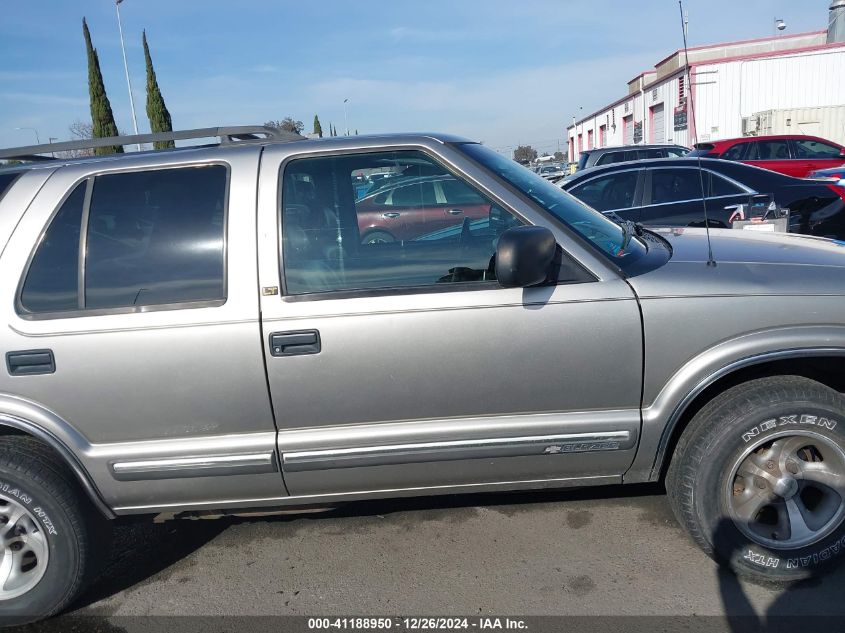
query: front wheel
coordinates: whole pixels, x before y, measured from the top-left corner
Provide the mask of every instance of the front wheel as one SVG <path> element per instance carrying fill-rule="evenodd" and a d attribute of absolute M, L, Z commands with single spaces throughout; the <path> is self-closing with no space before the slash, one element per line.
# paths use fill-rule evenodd
<path fill-rule="evenodd" d="M 108 543 L 106 521 L 100 517 L 73 484 L 73 478 L 44 445 L 29 437 L 9 436 L 0 438 L 0 624 L 19 624 L 47 617 L 63 609 L 77 596 L 92 573 L 102 548 Z M 91 538 L 100 530 L 105 538 Z"/>
<path fill-rule="evenodd" d="M 668 470 L 666 484 L 671 506 L 679 520 L 707 553 L 736 572 L 767 581 L 793 581 L 817 575 L 842 559 L 845 549 L 845 401 L 838 392 L 812 380 L 794 375 L 752 380 L 727 390 L 702 408 L 685 429 Z"/>

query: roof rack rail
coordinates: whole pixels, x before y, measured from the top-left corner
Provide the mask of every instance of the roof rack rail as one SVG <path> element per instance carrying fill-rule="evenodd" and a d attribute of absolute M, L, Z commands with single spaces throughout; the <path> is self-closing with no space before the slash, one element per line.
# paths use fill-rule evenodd
<path fill-rule="evenodd" d="M 51 155 L 56 152 L 71 151 L 113 146 L 121 146 L 147 143 L 218 137 L 221 145 L 238 141 L 255 140 L 292 141 L 305 139 L 302 135 L 267 126 L 228 126 L 134 135 L 86 139 L 5 149 L 0 149 L 0 159 L 32 160 L 36 161 L 56 159 Z"/>

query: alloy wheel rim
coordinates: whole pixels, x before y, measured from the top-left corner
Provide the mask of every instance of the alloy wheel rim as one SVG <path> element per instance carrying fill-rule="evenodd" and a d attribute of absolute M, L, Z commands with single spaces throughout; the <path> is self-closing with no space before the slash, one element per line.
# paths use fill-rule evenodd
<path fill-rule="evenodd" d="M 811 431 L 788 431 L 764 439 L 746 448 L 734 464 L 727 482 L 725 496 L 729 513 L 735 525 L 744 535 L 760 545 L 776 549 L 795 549 L 808 546 L 822 540 L 838 528 L 845 516 L 845 452 L 827 437 Z"/>
<path fill-rule="evenodd" d="M 3 550 L 0 554 L 0 600 L 9 600 L 25 594 L 37 585 L 46 571 L 49 555 L 49 547 L 46 535 L 34 515 L 15 498 L 0 494 L 0 546 Z"/>

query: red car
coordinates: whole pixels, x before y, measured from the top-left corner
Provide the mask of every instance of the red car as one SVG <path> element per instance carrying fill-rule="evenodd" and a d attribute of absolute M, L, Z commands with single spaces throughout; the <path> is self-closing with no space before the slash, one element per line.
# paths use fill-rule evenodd
<path fill-rule="evenodd" d="M 380 243 L 401 240 L 412 240 L 426 234 L 453 226 L 460 226 L 466 218 L 471 221 L 489 217 L 490 205 L 479 194 L 451 176 L 443 175 L 400 179 L 394 184 L 380 189 L 364 197 L 356 203 L 358 222 L 362 243 Z"/>
<path fill-rule="evenodd" d="M 694 150 L 688 155 L 738 161 L 795 177 L 807 177 L 811 172 L 840 166 L 845 162 L 845 147 L 828 140 L 808 135 L 775 135 L 767 136 L 736 138 L 696 144 Z"/>

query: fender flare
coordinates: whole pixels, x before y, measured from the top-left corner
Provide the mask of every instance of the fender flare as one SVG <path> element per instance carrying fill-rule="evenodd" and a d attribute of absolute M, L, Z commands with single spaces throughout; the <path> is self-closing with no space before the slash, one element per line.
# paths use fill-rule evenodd
<path fill-rule="evenodd" d="M 690 405 L 703 391 L 721 379 L 739 370 L 752 366 L 774 361 L 811 356 L 845 356 L 845 348 L 837 347 L 810 347 L 785 349 L 753 355 L 736 360 L 711 373 L 692 388 L 674 408 L 662 431 L 648 481 L 656 481 L 659 477 L 665 460 L 668 447 L 679 421 Z"/>
<path fill-rule="evenodd" d="M 114 519 L 115 515 L 103 500 L 98 490 L 85 469 L 71 450 L 58 438 L 53 434 L 28 420 L 4 413 L 0 413 L 0 427 L 13 428 L 40 440 L 55 450 L 72 472 L 90 500 L 102 515 L 108 519 Z"/>

